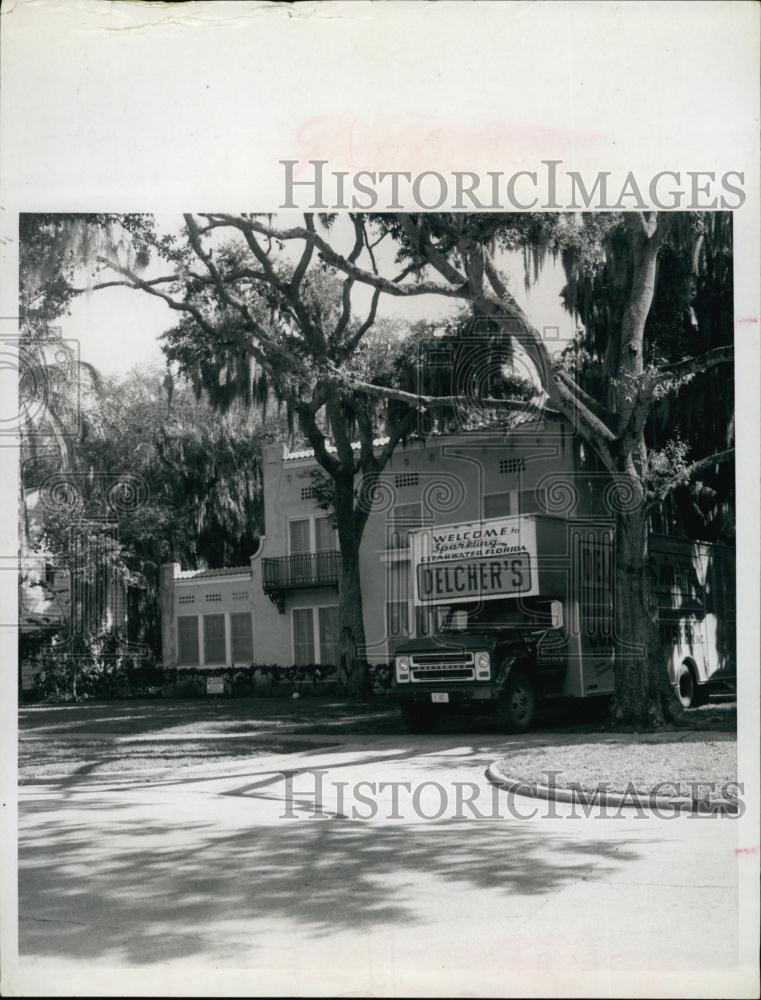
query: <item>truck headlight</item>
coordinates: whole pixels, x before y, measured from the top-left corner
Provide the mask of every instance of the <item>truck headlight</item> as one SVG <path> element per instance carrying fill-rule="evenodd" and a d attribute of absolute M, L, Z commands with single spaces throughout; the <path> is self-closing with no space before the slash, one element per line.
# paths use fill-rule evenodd
<path fill-rule="evenodd" d="M 476 654 L 475 662 L 476 668 L 476 680 L 486 680 L 490 679 L 490 655 L 486 652 L 481 652 Z"/>
<path fill-rule="evenodd" d="M 410 666 L 409 657 L 403 656 L 396 659 L 396 678 L 398 683 L 404 683 L 409 682 L 410 678 L 409 672 Z"/>

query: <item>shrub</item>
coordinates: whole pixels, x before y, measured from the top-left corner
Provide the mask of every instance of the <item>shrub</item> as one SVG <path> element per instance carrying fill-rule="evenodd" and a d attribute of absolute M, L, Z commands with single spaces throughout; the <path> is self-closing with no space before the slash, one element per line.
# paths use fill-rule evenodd
<path fill-rule="evenodd" d="M 387 692 L 391 687 L 393 676 L 393 663 L 369 663 L 368 668 L 371 685 L 373 691 Z"/>
<path fill-rule="evenodd" d="M 242 667 L 219 666 L 165 669 L 150 656 L 140 656 L 127 652 L 105 655 L 94 644 L 75 653 L 67 647 L 50 648 L 40 659 L 41 669 L 35 679 L 34 693 L 39 699 L 59 701 L 77 701 L 95 697 L 103 698 L 168 697 L 205 697 L 207 677 L 223 677 L 225 682 L 225 694 L 242 695 L 261 694 L 278 695 L 308 692 L 319 695 L 337 670 L 333 664 L 312 664 L 284 666 L 279 664 L 252 664 Z"/>
<path fill-rule="evenodd" d="M 277 690 L 282 688 L 291 693 L 295 692 L 302 693 L 305 684 L 311 685 L 312 693 L 319 693 L 328 677 L 336 672 L 336 667 L 328 664 L 313 664 L 283 666 L 275 664 L 269 664 L 261 665 L 257 670 L 269 681 L 270 693 L 275 694 Z"/>
<path fill-rule="evenodd" d="M 68 643 L 48 647 L 38 658 L 39 670 L 34 680 L 34 694 L 42 700 L 75 701 L 96 697 L 110 698 L 143 697 L 158 694 L 162 682 L 161 673 L 151 653 L 136 650 L 123 643 L 118 633 L 108 633 L 78 636 Z"/>

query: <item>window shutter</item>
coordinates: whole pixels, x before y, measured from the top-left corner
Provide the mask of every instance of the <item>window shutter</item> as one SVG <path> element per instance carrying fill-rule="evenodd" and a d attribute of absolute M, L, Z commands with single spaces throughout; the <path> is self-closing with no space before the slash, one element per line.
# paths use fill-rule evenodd
<path fill-rule="evenodd" d="M 183 666 L 197 666 L 199 662 L 198 621 L 197 616 L 181 616 L 177 618 L 178 636 L 178 663 Z"/>
<path fill-rule="evenodd" d="M 226 660 L 225 617 L 222 613 L 218 615 L 204 615 L 204 656 L 206 664 L 224 664 Z"/>
<path fill-rule="evenodd" d="M 249 663 L 253 660 L 252 623 L 250 613 L 233 613 L 231 617 L 231 638 L 233 663 Z"/>

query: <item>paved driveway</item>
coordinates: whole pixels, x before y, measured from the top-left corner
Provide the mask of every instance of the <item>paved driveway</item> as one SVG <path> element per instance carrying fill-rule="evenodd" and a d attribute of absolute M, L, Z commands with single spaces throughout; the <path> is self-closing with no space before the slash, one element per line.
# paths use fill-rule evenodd
<path fill-rule="evenodd" d="M 23 786 L 20 795 L 20 950 L 27 988 L 69 993 L 194 991 L 199 993 L 400 995 L 631 995 L 644 989 L 660 995 L 742 995 L 737 948 L 738 864 L 737 822 L 731 819 L 656 819 L 629 812 L 608 818 L 570 818 L 567 805 L 526 818 L 538 803 L 496 792 L 483 776 L 487 764 L 510 751 L 510 739 L 496 735 L 459 734 L 310 737 L 314 745 L 295 753 L 243 758 L 223 768 L 201 767 L 181 773 L 78 775 Z M 564 737 L 535 734 L 519 740 L 543 742 Z"/>

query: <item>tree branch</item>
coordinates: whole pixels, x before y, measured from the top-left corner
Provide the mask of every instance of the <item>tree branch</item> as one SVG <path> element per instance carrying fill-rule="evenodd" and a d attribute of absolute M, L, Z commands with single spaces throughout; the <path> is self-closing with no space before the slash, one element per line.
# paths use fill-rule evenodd
<path fill-rule="evenodd" d="M 593 445 L 612 445 L 616 440 L 615 434 L 600 419 L 585 406 L 578 396 L 574 395 L 568 386 L 559 378 L 556 382 L 556 399 L 561 409 L 565 406 L 565 415 L 574 423 L 580 424 L 579 428 Z"/>
<path fill-rule="evenodd" d="M 341 353 L 342 359 L 349 359 L 365 335 L 374 324 L 381 293 L 381 289 L 375 288 L 373 292 L 370 308 L 367 317 L 349 340 L 345 346 Z"/>
<path fill-rule="evenodd" d="M 405 285 L 372 273 L 352 263 L 346 258 L 336 252 L 323 237 L 302 227 L 294 227 L 287 229 L 275 229 L 246 216 L 214 215 L 209 217 L 211 227 L 230 226 L 250 235 L 252 231 L 285 242 L 297 239 L 313 242 L 326 262 L 356 279 L 397 297 L 427 294 L 436 294 L 461 298 L 466 296 L 468 290 L 458 287 L 454 287 L 436 282 L 421 282 Z"/>
<path fill-rule="evenodd" d="M 293 294 L 298 294 L 304 276 L 310 264 L 314 248 L 314 243 L 310 242 L 305 244 L 304 250 L 297 266 L 294 271 L 290 284 L 290 289 Z M 313 216 L 310 212 L 304 214 L 305 225 L 308 230 L 314 232 L 314 225 Z"/>
<path fill-rule="evenodd" d="M 314 413 L 309 405 L 300 403 L 295 403 L 294 408 L 299 417 L 301 426 L 309 442 L 320 465 L 333 477 L 337 476 L 341 471 L 342 467 L 340 462 L 328 451 L 325 436 L 317 425 Z"/>
<path fill-rule="evenodd" d="M 377 465 L 379 470 L 383 469 L 391 457 L 395 448 L 401 439 L 411 432 L 414 426 L 417 415 L 417 411 L 411 410 L 402 420 L 390 433 L 388 442 L 384 445 L 377 459 Z"/>
<path fill-rule="evenodd" d="M 405 391 L 391 387 L 381 386 L 351 378 L 348 384 L 353 390 L 372 397 L 402 402 L 417 408 L 441 408 L 449 406 L 484 406 L 490 409 L 503 409 L 530 411 L 538 411 L 554 416 L 556 412 L 545 405 L 531 400 L 511 399 L 501 399 L 489 397 L 449 396 L 428 396 Z"/>
<path fill-rule="evenodd" d="M 209 335 L 214 336 L 214 329 L 203 316 L 198 307 L 186 300 L 179 301 L 157 288 L 156 284 L 142 278 L 115 262 L 102 257 L 97 257 L 98 262 L 103 264 L 120 274 L 127 279 L 126 284 L 136 290 L 142 290 L 163 300 L 172 310 L 187 313 L 192 316 L 196 321 Z"/>
<path fill-rule="evenodd" d="M 734 361 L 734 349 L 732 345 L 718 347 L 699 356 L 661 366 L 657 369 L 654 381 L 658 382 L 673 378 L 680 378 L 709 370 L 717 365 Z"/>
<path fill-rule="evenodd" d="M 735 449 L 731 448 L 711 455 L 696 462 L 668 480 L 652 492 L 649 504 L 653 505 L 662 500 L 675 489 L 682 485 L 686 485 L 694 476 L 705 470 L 724 463 L 734 458 Z"/>
<path fill-rule="evenodd" d="M 423 234 L 421 227 L 417 224 L 412 215 L 405 213 L 398 213 L 398 218 L 407 236 L 413 244 L 425 258 L 447 281 L 456 286 L 465 286 L 469 283 L 467 277 L 459 272 L 433 244 L 429 238 Z"/>
<path fill-rule="evenodd" d="M 572 377 L 569 373 L 560 368 L 556 368 L 556 372 L 571 391 L 603 424 L 609 426 L 610 415 L 603 406 L 581 387 Z"/>
<path fill-rule="evenodd" d="M 339 344 L 343 334 L 350 321 L 352 312 L 351 293 L 355 280 L 350 274 L 344 280 L 342 290 L 342 311 L 331 338 L 335 346 Z M 360 217 L 356 214 L 351 214 L 350 217 L 355 230 L 355 243 L 347 259 L 352 265 L 356 262 L 366 241 L 364 225 Z"/>

